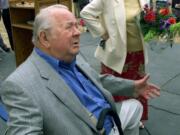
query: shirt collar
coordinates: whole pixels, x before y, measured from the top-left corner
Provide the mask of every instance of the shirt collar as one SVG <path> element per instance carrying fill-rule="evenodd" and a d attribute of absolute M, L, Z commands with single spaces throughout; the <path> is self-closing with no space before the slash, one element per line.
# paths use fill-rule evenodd
<path fill-rule="evenodd" d="M 74 59 L 71 63 L 67 63 L 61 60 L 59 60 L 45 53 L 38 48 L 35 48 L 35 52 L 41 57 L 47 61 L 53 68 L 57 70 L 57 69 L 62 68 L 70 69 L 74 69 L 76 64 L 76 59 Z"/>
<path fill-rule="evenodd" d="M 74 69 L 75 68 L 76 60 L 74 59 L 71 63 L 67 63 L 63 61 L 59 61 L 58 66 L 62 68 L 70 69 Z"/>

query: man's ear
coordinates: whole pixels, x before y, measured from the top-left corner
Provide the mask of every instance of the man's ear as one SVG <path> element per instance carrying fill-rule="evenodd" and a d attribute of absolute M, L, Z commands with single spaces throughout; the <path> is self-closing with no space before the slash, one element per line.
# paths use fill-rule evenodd
<path fill-rule="evenodd" d="M 41 45 L 47 48 L 51 47 L 50 46 L 47 36 L 46 32 L 42 31 L 41 33 L 40 31 L 39 37 L 39 41 Z"/>

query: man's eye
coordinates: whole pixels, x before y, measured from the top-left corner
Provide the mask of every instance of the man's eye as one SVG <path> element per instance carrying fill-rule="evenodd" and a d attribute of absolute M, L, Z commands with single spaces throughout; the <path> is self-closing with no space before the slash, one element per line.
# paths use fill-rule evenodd
<path fill-rule="evenodd" d="M 68 29 L 72 27 L 69 25 L 65 27 L 67 28 L 65 29 Z"/>

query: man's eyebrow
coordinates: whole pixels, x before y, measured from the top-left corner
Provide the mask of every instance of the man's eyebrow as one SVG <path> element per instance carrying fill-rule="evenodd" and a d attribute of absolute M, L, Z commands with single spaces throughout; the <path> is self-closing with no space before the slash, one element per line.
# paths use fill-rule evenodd
<path fill-rule="evenodd" d="M 71 24 L 77 24 L 79 22 L 75 21 L 66 21 L 66 23 Z"/>

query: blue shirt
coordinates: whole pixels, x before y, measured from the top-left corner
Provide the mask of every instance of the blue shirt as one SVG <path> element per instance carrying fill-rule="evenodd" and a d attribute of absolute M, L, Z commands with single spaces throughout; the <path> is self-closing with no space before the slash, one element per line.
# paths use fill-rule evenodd
<path fill-rule="evenodd" d="M 110 108 L 110 106 L 108 102 L 107 102 L 102 94 L 94 84 L 84 75 L 81 72 L 77 67 L 76 64 L 76 60 L 74 60 L 70 63 L 66 63 L 48 55 L 44 53 L 40 50 L 38 48 L 34 48 L 38 55 L 39 55 L 49 63 L 58 73 L 65 81 L 74 93 L 78 97 L 80 101 L 90 112 L 94 114 L 94 115 L 98 120 L 101 111 L 105 108 Z M 107 135 L 109 134 L 113 126 L 112 119 L 110 116 L 106 116 L 104 126 Z"/>

